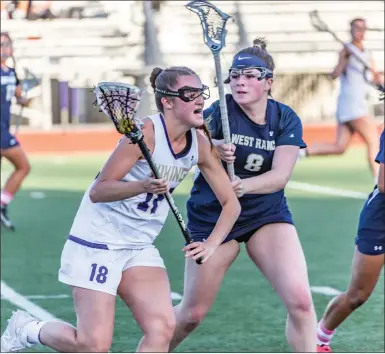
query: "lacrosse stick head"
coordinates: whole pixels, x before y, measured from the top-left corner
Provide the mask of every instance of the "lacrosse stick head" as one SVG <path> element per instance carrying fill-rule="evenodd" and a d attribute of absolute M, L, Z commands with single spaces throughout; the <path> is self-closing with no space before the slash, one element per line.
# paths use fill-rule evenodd
<path fill-rule="evenodd" d="M 202 0 L 196 0 L 188 3 L 186 6 L 190 11 L 195 12 L 199 16 L 203 30 L 204 40 L 206 44 L 210 49 L 214 53 L 218 53 L 225 45 L 225 38 L 227 32 L 225 28 L 227 20 L 232 17 L 217 8 L 216 6 L 212 4 L 208 1 Z"/>
<path fill-rule="evenodd" d="M 316 29 L 321 32 L 328 32 L 329 29 L 328 28 L 324 22 L 320 19 L 319 15 L 318 10 L 315 10 L 309 13 L 309 14 L 311 21 L 312 26 Z"/>
<path fill-rule="evenodd" d="M 94 91 L 96 98 L 95 105 L 98 105 L 101 111 L 107 115 L 113 122 L 118 132 L 127 136 L 134 143 L 136 143 L 144 137 L 141 131 L 141 124 L 135 120 L 135 114 L 139 104 L 142 92 L 140 89 L 135 86 L 123 83 L 111 82 L 101 82 L 95 87 Z"/>

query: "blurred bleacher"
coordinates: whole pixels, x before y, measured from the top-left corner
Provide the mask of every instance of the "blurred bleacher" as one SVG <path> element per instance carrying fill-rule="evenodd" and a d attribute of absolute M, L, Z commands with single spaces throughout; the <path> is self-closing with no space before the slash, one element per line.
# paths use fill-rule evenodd
<path fill-rule="evenodd" d="M 186 65 L 198 72 L 204 82 L 211 86 L 212 100 L 217 99 L 217 91 L 214 86 L 215 71 L 211 53 L 203 42 L 202 31 L 197 15 L 187 10 L 184 1 L 164 1 L 159 11 L 153 12 L 153 17 L 146 19 L 142 1 L 98 1 L 105 9 L 105 17 L 77 19 L 63 19 L 28 21 L 24 20 L 2 20 L 2 31 L 9 31 L 14 41 L 14 50 L 18 68 L 27 68 L 42 79 L 42 97 L 34 103 L 34 108 L 42 110 L 46 115 L 43 121 L 50 120 L 44 124 L 39 120 L 35 120 L 35 125 L 49 129 L 54 123 L 69 123 L 101 122 L 107 119 L 89 106 L 92 101 L 91 87 L 101 80 L 122 80 L 143 87 L 149 72 L 157 61 L 166 65 Z M 349 40 L 349 21 L 356 17 L 366 18 L 369 29 L 366 34 L 366 46 L 371 52 L 377 67 L 384 71 L 384 1 L 336 1 L 332 2 L 314 1 L 212 1 L 238 21 L 229 20 L 227 27 L 228 33 L 222 56 L 223 71 L 227 72 L 233 56 L 242 44 L 249 43 L 257 36 L 265 36 L 268 40 L 268 50 L 274 57 L 277 75 L 273 90 L 273 96 L 294 108 L 305 122 L 333 120 L 338 92 L 338 81 L 331 82 L 327 75 L 336 63 L 340 45 L 329 34 L 317 32 L 312 26 L 309 17 L 309 11 L 317 10 L 328 25 L 344 42 Z M 154 58 L 150 64 L 144 54 L 150 41 L 144 34 L 146 20 L 154 24 L 162 57 Z M 68 93 L 62 94 L 63 82 L 68 83 Z M 139 113 L 146 114 L 155 108 L 151 108 Z M 373 102 L 378 98 L 373 89 Z M 141 105 L 142 110 L 152 105 Z M 66 102 L 60 102 L 67 94 Z"/>

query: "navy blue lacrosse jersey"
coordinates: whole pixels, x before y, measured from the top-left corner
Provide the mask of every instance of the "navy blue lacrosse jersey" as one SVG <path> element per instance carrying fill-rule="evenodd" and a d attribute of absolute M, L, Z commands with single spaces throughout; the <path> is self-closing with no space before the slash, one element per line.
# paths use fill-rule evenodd
<path fill-rule="evenodd" d="M 377 185 L 365 203 L 360 215 L 358 230 L 355 242 L 360 252 L 369 255 L 377 255 L 385 253 L 385 194 L 380 192 Z M 380 138 L 380 148 L 375 161 L 383 165 L 385 162 L 385 154 L 384 131 L 383 131 Z"/>
<path fill-rule="evenodd" d="M 9 130 L 10 120 L 11 117 L 10 110 L 12 98 L 15 96 L 15 92 L 16 88 L 19 83 L 15 70 L 11 68 L 7 68 L 7 70 L 3 70 L 1 67 L 1 133 L 5 132 Z"/>
<path fill-rule="evenodd" d="M 380 164 L 384 164 L 385 156 L 385 150 L 384 133 L 384 129 L 380 137 L 380 144 L 379 151 L 376 157 L 375 161 Z"/>
<path fill-rule="evenodd" d="M 236 175 L 242 179 L 257 176 L 271 170 L 275 148 L 282 145 L 293 145 L 302 148 L 307 147 L 302 138 L 302 124 L 296 113 L 289 107 L 272 99 L 268 100 L 266 115 L 266 124 L 260 125 L 250 120 L 230 95 L 226 95 L 230 130 L 232 142 L 236 147 L 235 153 L 236 159 L 234 165 Z M 241 213 L 227 240 L 241 236 L 245 233 L 256 229 L 261 219 L 267 222 L 291 222 L 291 215 L 287 205 L 283 190 L 269 194 L 246 194 L 239 199 L 241 204 Z M 214 227 L 221 212 L 222 208 L 214 193 L 201 173 L 199 173 L 194 182 L 190 197 L 187 203 L 188 227 L 192 234 L 209 235 Z M 213 139 L 223 139 L 219 101 L 215 101 L 204 113 L 205 120 L 209 127 Z M 279 214 L 282 218 L 276 218 Z M 222 164 L 226 167 L 226 163 Z"/>

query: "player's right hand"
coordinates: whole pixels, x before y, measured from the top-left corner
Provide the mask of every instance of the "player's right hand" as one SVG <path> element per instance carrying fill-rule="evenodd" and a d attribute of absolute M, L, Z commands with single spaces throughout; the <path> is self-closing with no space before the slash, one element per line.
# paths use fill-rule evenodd
<path fill-rule="evenodd" d="M 233 187 L 233 189 L 238 198 L 242 197 L 245 193 L 245 189 L 243 184 L 242 179 L 241 179 L 237 176 L 235 176 L 235 178 L 231 183 Z"/>
<path fill-rule="evenodd" d="M 145 193 L 162 194 L 166 194 L 169 190 L 169 185 L 167 180 L 163 178 L 159 179 L 150 178 L 144 181 L 144 187 Z"/>
<path fill-rule="evenodd" d="M 217 148 L 219 152 L 220 156 L 222 160 L 228 163 L 232 163 L 235 161 L 235 157 L 234 155 L 236 147 L 234 144 L 225 144 L 223 139 L 223 143 L 217 145 Z"/>
<path fill-rule="evenodd" d="M 206 262 L 212 255 L 218 247 L 218 245 L 210 243 L 209 241 L 204 241 L 206 242 L 193 242 L 185 246 L 182 250 L 185 254 L 186 259 L 187 258 L 191 258 L 194 260 L 196 260 L 200 258 L 202 264 Z"/>

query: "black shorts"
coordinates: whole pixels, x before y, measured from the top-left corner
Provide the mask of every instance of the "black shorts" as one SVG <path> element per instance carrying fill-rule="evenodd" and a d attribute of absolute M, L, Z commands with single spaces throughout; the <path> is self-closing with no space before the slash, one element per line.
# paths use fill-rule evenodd
<path fill-rule="evenodd" d="M 355 239 L 355 243 L 360 253 L 367 255 L 380 255 L 385 253 L 385 195 L 379 192 L 378 188 L 375 188 L 373 192 L 369 196 L 361 212 L 359 222 L 357 235 Z"/>
<path fill-rule="evenodd" d="M 247 243 L 254 233 L 264 226 L 268 224 L 277 223 L 286 223 L 294 225 L 291 214 L 286 212 L 284 213 L 279 213 L 270 215 L 264 218 L 258 219 L 257 218 L 251 223 L 246 226 L 235 228 L 233 229 L 223 242 L 224 243 L 228 242 L 234 239 L 240 243 L 244 242 Z M 189 230 L 191 234 L 192 238 L 195 242 L 202 242 L 208 239 L 212 231 L 192 225 L 189 222 Z"/>
<path fill-rule="evenodd" d="M 18 146 L 19 146 L 19 142 L 18 141 L 9 131 L 10 130 L 1 130 L 1 149 L 5 150 L 11 148 Z"/>

